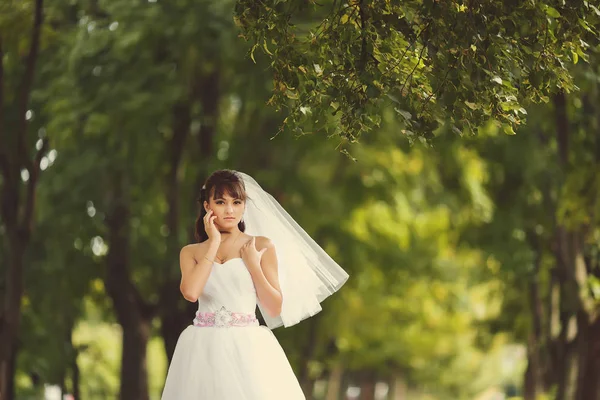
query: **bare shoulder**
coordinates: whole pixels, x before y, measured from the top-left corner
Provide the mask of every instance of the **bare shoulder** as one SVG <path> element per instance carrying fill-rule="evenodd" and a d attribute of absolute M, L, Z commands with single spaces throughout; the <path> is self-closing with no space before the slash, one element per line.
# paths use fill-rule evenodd
<path fill-rule="evenodd" d="M 256 246 L 258 250 L 265 248 L 269 249 L 274 248 L 274 244 L 271 239 L 268 238 L 263 236 L 256 236 Z"/>
<path fill-rule="evenodd" d="M 183 246 L 180 252 L 181 257 L 182 256 L 192 256 L 198 252 L 198 251 L 202 251 L 205 246 L 205 243 L 194 243 Z"/>
<path fill-rule="evenodd" d="M 244 243 L 248 243 L 253 239 L 251 238 L 255 238 L 255 241 L 256 249 L 260 251 L 261 249 L 266 248 L 273 248 L 274 246 L 273 242 L 268 238 L 263 236 L 255 236 L 249 235 L 244 233 Z"/>

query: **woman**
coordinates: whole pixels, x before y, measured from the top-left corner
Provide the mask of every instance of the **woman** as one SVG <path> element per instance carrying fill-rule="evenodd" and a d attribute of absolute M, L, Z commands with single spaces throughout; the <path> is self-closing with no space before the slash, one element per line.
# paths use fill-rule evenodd
<path fill-rule="evenodd" d="M 180 252 L 180 265 L 182 276 L 180 290 L 187 300 L 198 303 L 198 311 L 192 325 L 185 329 L 180 336 L 170 365 L 162 400 L 289 400 L 306 399 L 283 351 L 270 329 L 283 325 L 288 327 L 321 311 L 320 302 L 340 288 L 349 277 L 295 222 L 279 204 L 248 175 L 230 170 L 221 170 L 213 173 L 207 180 L 201 191 L 201 212 L 196 224 L 197 243 L 185 246 Z M 268 327 L 259 326 L 255 311 L 257 304 Z"/>

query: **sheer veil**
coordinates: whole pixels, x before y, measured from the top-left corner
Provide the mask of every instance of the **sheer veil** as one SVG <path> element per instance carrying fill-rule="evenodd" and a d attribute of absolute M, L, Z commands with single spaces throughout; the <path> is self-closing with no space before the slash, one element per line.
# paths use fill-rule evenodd
<path fill-rule="evenodd" d="M 267 325 L 272 329 L 281 326 L 290 327 L 322 310 L 320 303 L 326 298 L 338 290 L 350 277 L 296 222 L 270 194 L 263 190 L 257 182 L 247 174 L 237 171 L 243 180 L 248 197 L 244 218 L 246 225 L 246 233 L 253 236 L 265 236 L 274 243 L 278 260 L 278 272 L 283 297 L 282 314 L 274 318 L 268 315 L 259 302 L 259 307 Z"/>

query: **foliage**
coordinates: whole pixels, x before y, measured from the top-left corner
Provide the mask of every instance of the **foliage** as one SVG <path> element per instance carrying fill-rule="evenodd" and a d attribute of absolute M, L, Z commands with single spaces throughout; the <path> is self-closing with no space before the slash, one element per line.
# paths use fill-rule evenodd
<path fill-rule="evenodd" d="M 32 390 L 32 376 L 47 384 L 71 384 L 74 358 L 81 372 L 81 393 L 117 395 L 121 332 L 106 290 L 107 216 L 116 175 L 124 174 L 131 208 L 129 270 L 137 292 L 150 304 L 158 304 L 163 282 L 178 276 L 176 258 L 167 243 L 188 244 L 200 175 L 213 168 L 235 168 L 252 174 L 352 276 L 343 290 L 326 301 L 320 315 L 291 329 L 274 331 L 299 376 L 326 380 L 333 367 L 342 366 L 347 379 L 356 383 L 366 371 L 384 381 L 401 371 L 412 393 L 429 393 L 430 398 L 471 398 L 485 387 L 518 382 L 524 360 L 509 345 L 525 343 L 533 325 L 525 289 L 535 275 L 544 283 L 553 264 L 551 237 L 557 222 L 595 225 L 597 202 L 595 143 L 589 132 L 597 131 L 597 71 L 575 62 L 588 59 L 598 13 L 591 3 L 518 2 L 402 2 L 364 0 L 357 3 L 255 2 L 237 1 L 236 18 L 250 44 L 240 41 L 230 16 L 233 2 L 179 0 L 171 2 L 71 2 L 49 1 L 41 57 L 32 99 L 30 129 L 52 138 L 38 193 L 37 230 L 28 256 L 17 382 L 23 396 Z M 576 131 L 563 190 L 554 189 L 559 175 L 553 145 L 540 144 L 554 132 L 553 109 L 542 103 L 556 87 L 583 90 L 568 97 Z M 176 178 L 181 182 L 177 231 L 171 233 L 165 226 L 169 197 L 165 176 L 170 160 L 169 145 L 180 119 L 176 109 L 189 108 L 189 132 Z M 26 40 L 10 24 L 30 25 L 31 5 L 9 1 L 10 14 L 0 13 L 0 26 L 12 35 L 5 36 L 5 73 L 13 76 L 20 67 L 18 55 Z M 151 393 L 159 394 L 166 369 L 159 320 L 154 319 L 149 347 Z M 532 236 L 544 247 L 541 274 L 534 274 Z M 355 163 L 333 150 L 341 140 L 355 143 Z M 588 235 L 589 254 L 597 254 L 598 234 Z M 507 358 L 517 366 L 508 374 L 496 365 Z M 276 135 L 282 120 L 297 135 Z M 458 138 L 452 133 L 478 130 L 478 137 Z M 415 137 L 429 138 L 434 147 L 408 142 Z M 305 132 L 334 134 L 332 139 L 316 134 L 294 137 Z M 599 286 L 590 276 L 590 294 Z M 7 118 L 16 119 L 11 107 L 6 107 Z M 504 136 L 519 126 L 519 136 Z M 525 106 L 530 117 L 524 129 Z"/>
<path fill-rule="evenodd" d="M 290 108 L 285 124 L 292 131 L 303 133 L 325 133 L 338 136 L 345 142 L 356 142 L 361 135 L 380 126 L 382 109 L 393 108 L 399 125 L 395 133 L 410 138 L 431 138 L 438 123 L 448 121 L 455 133 L 473 133 L 489 119 L 497 120 L 509 134 L 525 121 L 526 109 L 531 102 L 548 101 L 548 94 L 558 87 L 568 91 L 576 89 L 568 68 L 580 59 L 587 60 L 589 47 L 597 44 L 599 9 L 589 1 L 566 1 L 435 1 L 431 0 L 395 2 L 387 0 L 334 1 L 323 3 L 299 0 L 254 2 L 250 0 L 239 0 L 236 5 L 236 20 L 245 38 L 252 43 L 251 57 L 257 49 L 270 56 L 274 87 L 270 103 L 279 109 Z"/>

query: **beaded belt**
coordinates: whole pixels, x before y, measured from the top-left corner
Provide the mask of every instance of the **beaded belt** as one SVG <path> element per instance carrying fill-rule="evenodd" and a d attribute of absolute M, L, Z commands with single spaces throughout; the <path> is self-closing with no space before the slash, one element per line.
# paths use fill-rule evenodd
<path fill-rule="evenodd" d="M 223 306 L 215 312 L 196 312 L 196 317 L 193 322 L 193 325 L 197 327 L 218 327 L 223 328 L 234 327 L 257 326 L 259 325 L 258 321 L 254 315 L 234 312 L 229 311 Z"/>

